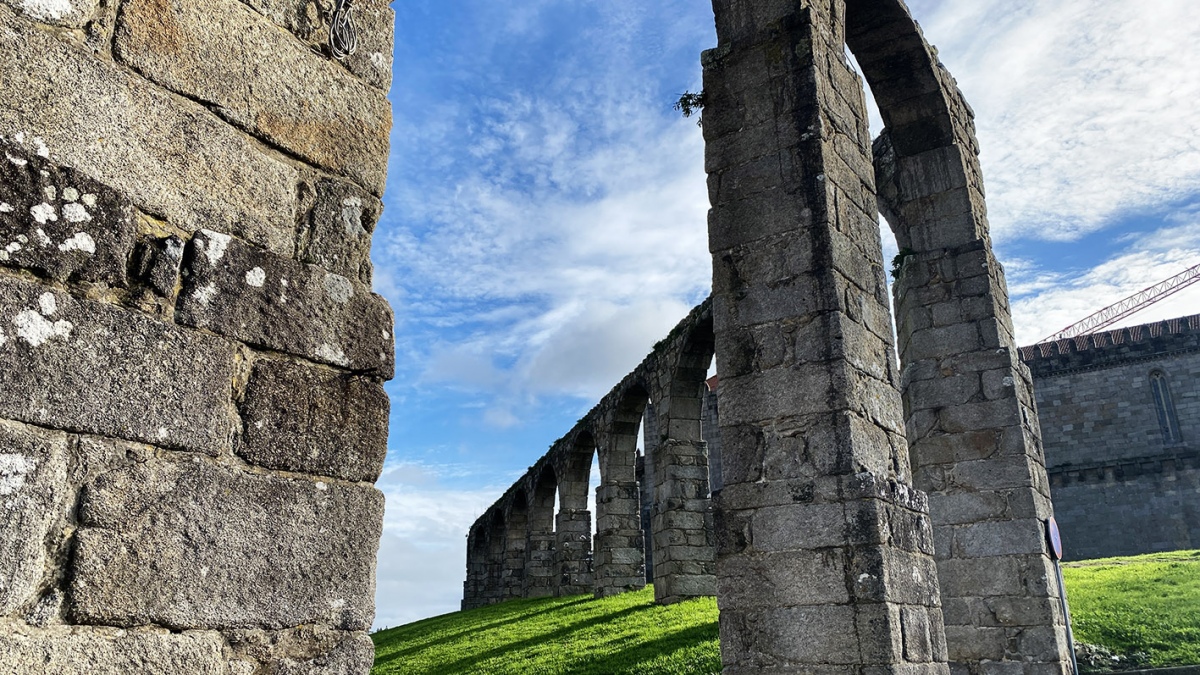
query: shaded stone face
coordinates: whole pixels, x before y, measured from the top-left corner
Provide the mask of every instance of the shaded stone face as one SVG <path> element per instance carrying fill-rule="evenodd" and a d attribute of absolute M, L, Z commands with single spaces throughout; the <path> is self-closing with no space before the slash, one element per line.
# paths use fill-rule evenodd
<path fill-rule="evenodd" d="M 52 158 L 126 194 L 143 211 L 168 220 L 187 233 L 206 227 L 231 232 L 276 252 L 289 255 L 294 251 L 295 194 L 298 170 L 262 151 L 260 143 L 222 122 L 201 105 L 186 101 L 117 66 L 16 18 L 6 7 L 0 7 L 0 52 L 21 57 L 0 59 L 0 133 L 9 138 L 18 133 L 42 139 Z"/>
<path fill-rule="evenodd" d="M 28 282 L 0 275 L 0 390 L 0 416 L 39 425 L 87 432 L 215 455 L 229 445 L 233 431 L 232 386 L 235 350 L 226 342 L 102 303 L 84 300 Z"/>
<path fill-rule="evenodd" d="M 210 631 L 192 631 L 176 634 L 150 630 L 129 632 L 113 629 L 94 629 L 85 631 L 63 626 L 46 629 L 28 629 L 19 625 L 0 622 L 0 673 L 54 673 L 60 675 L 127 675 L 131 673 L 185 673 L 197 675 L 231 675 L 224 652 L 225 642 L 218 633 Z"/>
<path fill-rule="evenodd" d="M 6 524 L 0 528 L 0 616 L 9 615 L 29 605 L 40 589 L 48 562 L 45 542 L 52 526 L 66 509 L 67 435 L 0 421 L 0 520 Z"/>
<path fill-rule="evenodd" d="M 326 368 L 299 365 L 285 360 L 263 359 L 255 363 L 244 400 L 240 407 L 244 431 L 237 447 L 238 455 L 259 466 L 372 483 L 380 474 L 387 448 L 388 399 L 381 384 L 368 378 L 341 373 Z"/>
<path fill-rule="evenodd" d="M 208 329 L 238 340 L 339 367 L 390 378 L 393 372 L 392 314 L 385 301 L 354 280 L 316 266 L 303 264 L 258 250 L 237 239 L 217 232 L 205 231 L 195 235 L 184 262 L 184 286 L 178 305 L 178 320 L 186 325 Z"/>
<path fill-rule="evenodd" d="M 0 139 L 0 265 L 25 268 L 58 281 L 73 279 L 126 286 L 126 261 L 132 248 L 135 234 L 132 205 L 110 189 L 71 169 L 59 167 L 38 153 L 48 152 L 39 140 L 21 135 L 28 145 Z"/>
<path fill-rule="evenodd" d="M 283 628 L 304 624 L 319 624 L 345 630 L 366 630 L 374 612 L 372 572 L 379 536 L 384 498 L 376 489 L 336 482 L 252 474 L 197 459 L 193 461 L 148 461 L 102 475 L 86 488 L 82 501 L 74 571 L 68 594 L 69 616 L 77 623 L 128 626 L 155 624 L 176 628 Z"/>

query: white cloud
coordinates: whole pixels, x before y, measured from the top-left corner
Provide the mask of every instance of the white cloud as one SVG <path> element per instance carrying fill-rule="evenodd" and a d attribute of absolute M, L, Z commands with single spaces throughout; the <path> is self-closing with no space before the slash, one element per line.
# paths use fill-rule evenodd
<path fill-rule="evenodd" d="M 1138 291 L 1184 271 L 1200 262 L 1200 224 L 1166 228 L 1130 241 L 1129 251 L 1116 256 L 1089 270 L 1047 270 L 1022 262 L 1006 265 L 1012 304 L 1014 325 L 1019 345 L 1030 345 Z M 1115 323 L 1111 328 L 1151 322 L 1200 312 L 1200 283 Z"/>
<path fill-rule="evenodd" d="M 1195 68 L 1194 47 L 1200 40 L 1200 22 L 1195 19 L 1195 4 L 1187 0 L 979 0 L 971 2 L 916 3 L 915 10 L 976 111 L 991 221 L 999 239 L 1022 237 L 1069 239 L 1101 228 L 1135 209 L 1156 209 L 1195 193 L 1200 174 L 1200 71 Z"/>

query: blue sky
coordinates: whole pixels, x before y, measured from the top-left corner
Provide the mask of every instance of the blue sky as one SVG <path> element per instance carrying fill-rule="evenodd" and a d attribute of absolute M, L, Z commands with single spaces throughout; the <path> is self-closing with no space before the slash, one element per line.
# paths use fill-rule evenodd
<path fill-rule="evenodd" d="M 393 399 L 388 461 L 379 485 L 389 500 L 379 564 L 377 626 L 393 625 L 457 609 L 463 575 L 466 527 L 630 368 L 710 289 L 701 130 L 670 108 L 681 91 L 700 89 L 699 51 L 715 45 L 711 6 L 703 0 L 532 0 L 506 4 L 473 0 L 405 0 L 398 3 L 393 100 L 394 124 L 385 213 L 374 237 L 375 286 L 396 308 L 397 376 L 386 388 Z M 1129 293 L 1200 262 L 1200 73 L 1193 64 L 1200 28 L 1188 0 L 914 0 L 909 4 L 975 108 L 994 242 L 1007 270 L 1019 339 L 1029 344 Z M 1131 319 L 1134 323 L 1200 312 L 1199 285 Z"/>

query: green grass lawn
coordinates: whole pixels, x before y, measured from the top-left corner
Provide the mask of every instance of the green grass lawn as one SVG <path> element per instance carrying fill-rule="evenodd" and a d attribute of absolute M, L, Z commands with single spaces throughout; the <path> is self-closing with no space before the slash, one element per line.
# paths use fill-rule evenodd
<path fill-rule="evenodd" d="M 670 606 L 654 605 L 652 588 L 645 589 L 595 601 L 590 595 L 570 597 L 511 601 L 475 610 L 436 617 L 373 634 L 377 652 L 373 675 L 391 673 L 409 675 L 450 675 L 458 673 L 477 675 L 558 674 L 587 675 L 705 675 L 721 671 L 717 636 L 717 610 L 714 598 L 697 599 Z"/>
<path fill-rule="evenodd" d="M 1104 646 L 1116 654 L 1129 655 L 1139 652 L 1147 653 L 1151 666 L 1200 664 L 1200 551 L 1184 551 L 1123 558 L 1102 559 L 1065 564 L 1064 572 L 1076 640 Z"/>
<path fill-rule="evenodd" d="M 459 673 L 477 675 L 707 675 L 720 672 L 715 599 L 700 599 L 665 607 L 653 605 L 653 589 L 648 589 L 599 600 L 586 596 L 511 601 L 484 608 L 441 616 L 374 633 L 377 655 L 373 675 L 453 675 Z M 1200 550 L 1071 563 L 1064 569 L 1077 640 L 1103 646 L 1120 655 L 1147 653 L 1150 665 L 1200 665 Z"/>

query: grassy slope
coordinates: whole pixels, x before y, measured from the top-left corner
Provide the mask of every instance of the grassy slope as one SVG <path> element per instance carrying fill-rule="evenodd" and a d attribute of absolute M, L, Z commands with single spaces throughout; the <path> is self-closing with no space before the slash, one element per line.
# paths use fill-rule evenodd
<path fill-rule="evenodd" d="M 1184 551 L 1123 558 L 1114 558 L 1066 564 L 1064 571 L 1076 640 L 1102 645 L 1119 654 L 1147 653 L 1154 666 L 1200 664 L 1200 551 Z"/>
<path fill-rule="evenodd" d="M 374 634 L 378 657 L 372 674 L 437 675 L 469 674 L 474 675 L 562 674 L 583 675 L 704 675 L 720 672 L 715 600 L 701 599 L 666 607 L 655 606 L 651 589 L 599 600 L 586 596 L 512 601 L 489 607 L 432 618 Z M 1103 645 L 1116 653 L 1148 652 L 1154 665 L 1200 664 L 1200 550 L 1068 564 L 1065 572 L 1077 640 Z"/>
<path fill-rule="evenodd" d="M 658 606 L 653 603 L 653 591 L 649 588 L 597 601 L 588 596 L 511 601 L 484 608 L 432 618 L 373 634 L 378 654 L 373 674 L 448 675 L 459 673 L 478 675 L 543 674 L 614 675 L 625 673 L 643 675 L 703 675 L 720 672 L 715 598 L 698 599 L 671 606 Z"/>

